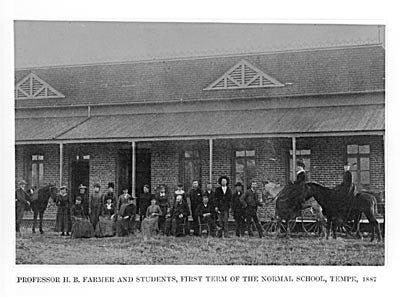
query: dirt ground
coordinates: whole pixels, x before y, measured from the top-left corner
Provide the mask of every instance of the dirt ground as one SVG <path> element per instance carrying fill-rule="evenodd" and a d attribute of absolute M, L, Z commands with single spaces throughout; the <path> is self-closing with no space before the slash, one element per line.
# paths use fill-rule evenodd
<path fill-rule="evenodd" d="M 188 265 L 192 264 L 211 265 L 367 265 L 384 265 L 384 244 L 375 242 L 370 243 L 368 239 L 360 240 L 345 238 L 323 240 L 301 233 L 294 234 L 289 238 L 276 238 L 272 235 L 261 239 L 256 237 L 232 238 L 202 238 L 191 236 L 179 238 L 159 236 L 145 242 L 139 233 L 125 237 L 78 239 L 73 239 L 45 229 L 45 234 L 32 234 L 30 230 L 24 229 L 16 238 L 16 264 L 117 264 L 124 265 L 147 264 L 165 264 Z"/>

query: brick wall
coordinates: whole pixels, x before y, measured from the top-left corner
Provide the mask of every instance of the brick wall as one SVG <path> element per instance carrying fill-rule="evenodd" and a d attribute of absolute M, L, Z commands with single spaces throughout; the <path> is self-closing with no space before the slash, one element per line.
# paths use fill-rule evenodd
<path fill-rule="evenodd" d="M 361 137 L 345 137 L 297 138 L 297 149 L 311 149 L 311 179 L 331 187 L 341 182 L 343 171 L 343 165 L 347 161 L 346 144 L 370 144 L 371 151 L 370 155 L 371 189 L 383 192 L 385 180 L 383 138 L 378 136 L 365 136 Z M 227 175 L 233 180 L 233 158 L 235 149 L 254 149 L 256 153 L 256 181 L 261 191 L 263 183 L 267 179 L 280 182 L 284 184 L 288 182 L 289 152 L 291 148 L 291 138 L 272 138 L 270 139 L 226 140 L 215 140 L 213 151 L 213 186 L 216 187 L 218 176 Z M 154 187 L 163 183 L 173 190 L 180 181 L 179 152 L 182 148 L 194 146 L 200 150 L 201 166 L 201 182 L 203 191 L 209 178 L 209 150 L 208 141 L 177 142 L 168 141 L 160 142 L 152 142 L 151 147 L 151 182 Z M 121 147 L 120 142 L 110 144 L 100 144 L 64 145 L 64 154 L 63 183 L 71 187 L 71 158 L 75 158 L 77 152 L 90 155 L 89 191 L 93 191 L 93 183 L 100 182 L 103 193 L 106 189 L 108 182 L 114 182 L 118 189 L 117 171 L 118 151 Z M 59 145 L 24 145 L 15 147 L 16 157 L 16 168 L 15 175 L 16 181 L 22 178 L 29 180 L 26 170 L 30 168 L 24 162 L 29 162 L 31 154 L 44 154 L 44 183 L 55 182 L 59 187 Z M 259 213 L 262 218 L 274 215 L 274 205 L 260 208 Z"/>

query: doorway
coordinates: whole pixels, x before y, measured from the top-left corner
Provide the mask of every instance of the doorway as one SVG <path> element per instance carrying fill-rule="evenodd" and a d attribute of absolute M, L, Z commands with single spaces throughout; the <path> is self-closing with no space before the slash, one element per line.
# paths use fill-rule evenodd
<path fill-rule="evenodd" d="M 150 149 L 136 149 L 136 161 L 135 184 L 134 194 L 137 196 L 140 194 L 144 185 L 147 184 L 151 187 L 151 153 Z M 128 188 L 128 190 L 131 194 L 132 188 L 132 149 L 124 149 L 119 151 L 118 164 L 118 194 L 120 194 L 123 188 Z"/>
<path fill-rule="evenodd" d="M 89 160 L 78 160 L 76 161 L 72 161 L 71 168 L 71 188 L 70 193 L 75 197 L 80 194 L 79 193 L 79 189 L 78 188 L 80 184 L 82 184 L 89 188 Z"/>

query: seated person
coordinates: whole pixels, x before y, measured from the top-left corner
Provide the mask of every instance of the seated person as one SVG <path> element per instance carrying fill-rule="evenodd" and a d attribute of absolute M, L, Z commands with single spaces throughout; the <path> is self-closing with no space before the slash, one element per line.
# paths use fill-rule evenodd
<path fill-rule="evenodd" d="M 88 238 L 93 236 L 94 234 L 93 226 L 92 225 L 88 219 L 84 208 L 82 204 L 82 198 L 78 195 L 75 200 L 75 204 L 72 206 L 71 211 L 72 226 L 71 231 L 71 237 L 76 238 Z"/>
<path fill-rule="evenodd" d="M 151 199 L 151 204 L 147 209 L 146 213 L 146 217 L 142 222 L 141 226 L 142 234 L 145 240 L 146 240 L 151 236 L 154 234 L 158 233 L 159 229 L 158 222 L 159 216 L 163 215 L 162 214 L 162 211 L 159 205 L 156 204 L 156 198 L 153 196 Z"/>
<path fill-rule="evenodd" d="M 114 204 L 112 201 L 112 197 L 108 196 L 106 204 L 104 205 L 102 209 L 101 216 L 99 217 L 99 221 L 96 226 L 95 232 L 95 236 L 98 237 L 107 237 L 114 236 L 115 234 L 115 229 L 114 222 L 115 214 L 114 216 L 115 211 Z"/>
<path fill-rule="evenodd" d="M 176 197 L 176 201 L 172 211 L 172 234 L 173 236 L 177 236 L 187 234 L 189 233 L 188 223 L 189 209 L 188 204 L 183 201 L 183 196 L 181 195 L 177 195 Z M 182 224 L 183 226 L 183 231 L 181 228 Z"/>
<path fill-rule="evenodd" d="M 130 232 L 131 233 L 134 233 L 135 227 L 136 211 L 136 207 L 135 200 L 133 197 L 129 196 L 127 202 L 127 203 L 122 204 L 122 205 L 118 213 L 118 218 L 116 224 L 116 230 L 117 236 L 128 236 Z"/>
<path fill-rule="evenodd" d="M 202 224 L 207 224 L 209 228 L 210 232 L 209 236 L 210 235 L 214 236 L 216 227 L 214 217 L 215 219 L 215 209 L 211 203 L 209 203 L 209 199 L 207 195 L 203 195 L 202 202 L 196 209 L 196 213 L 199 219 L 201 225 Z M 198 227 L 201 228 L 201 226 Z"/>

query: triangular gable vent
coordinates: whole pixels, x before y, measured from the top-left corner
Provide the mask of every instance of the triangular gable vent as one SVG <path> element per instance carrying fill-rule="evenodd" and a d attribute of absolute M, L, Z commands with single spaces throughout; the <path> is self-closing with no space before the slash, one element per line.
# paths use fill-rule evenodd
<path fill-rule="evenodd" d="M 31 73 L 17 83 L 15 90 L 15 99 L 34 99 L 55 98 L 66 98 L 63 94 L 52 87 L 47 83 L 40 78 L 34 73 Z"/>
<path fill-rule="evenodd" d="M 285 85 L 275 79 L 265 73 L 245 60 L 242 60 L 234 66 L 218 79 L 212 83 L 206 88 L 203 90 L 212 90 L 235 89 L 259 88 L 272 87 L 281 87 Z"/>

